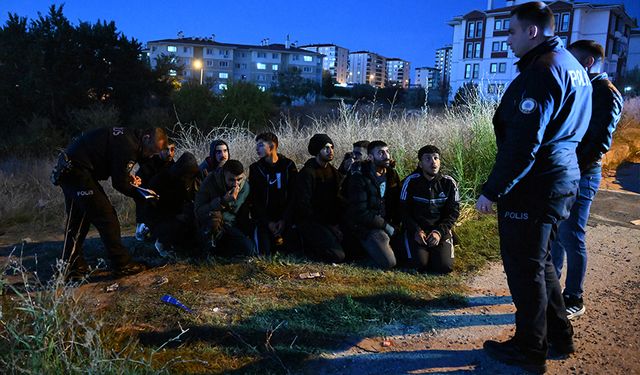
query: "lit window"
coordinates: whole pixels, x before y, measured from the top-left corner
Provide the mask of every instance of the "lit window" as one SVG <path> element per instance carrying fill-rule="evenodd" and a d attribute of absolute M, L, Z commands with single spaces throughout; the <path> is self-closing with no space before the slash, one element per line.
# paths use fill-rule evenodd
<path fill-rule="evenodd" d="M 474 57 L 476 58 L 480 58 L 481 56 L 481 43 L 475 43 L 475 48 Z"/>
<path fill-rule="evenodd" d="M 492 43 L 492 52 L 499 52 L 501 47 L 501 43 L 496 41 Z"/>
<path fill-rule="evenodd" d="M 170 70 L 169 71 L 169 75 L 171 76 L 175 76 L 177 75 L 177 71 L 172 69 Z"/>
<path fill-rule="evenodd" d="M 508 30 L 510 25 L 510 19 L 505 19 L 503 22 L 503 30 Z"/>
<path fill-rule="evenodd" d="M 472 58 L 473 56 L 473 43 L 467 43 L 466 46 L 466 51 L 465 58 Z"/>
<path fill-rule="evenodd" d="M 468 28 L 467 37 L 469 38 L 473 38 L 475 34 L 475 22 L 472 22 L 468 23 Z"/>
<path fill-rule="evenodd" d="M 479 64 L 473 64 L 473 78 L 475 79 L 479 78 Z"/>
<path fill-rule="evenodd" d="M 272 70 L 275 71 L 279 70 L 278 69 L 278 64 L 273 64 L 272 66 Z"/>
<path fill-rule="evenodd" d="M 219 84 L 218 87 L 220 90 L 226 90 L 228 86 L 226 85 L 228 84 Z"/>
<path fill-rule="evenodd" d="M 502 30 L 502 20 L 495 20 L 495 23 L 494 30 Z"/>
<path fill-rule="evenodd" d="M 265 70 L 266 68 L 266 64 L 262 63 L 257 63 L 257 69 L 260 70 Z"/>
<path fill-rule="evenodd" d="M 309 62 L 313 61 L 313 57 L 311 56 L 305 55 L 303 58 L 305 62 Z"/>
<path fill-rule="evenodd" d="M 478 38 L 482 37 L 483 26 L 483 22 L 482 21 L 478 21 L 476 25 L 476 38 Z"/>
<path fill-rule="evenodd" d="M 499 63 L 499 73 L 505 73 L 506 71 L 506 63 Z"/>
<path fill-rule="evenodd" d="M 175 46 L 167 46 L 167 51 L 169 52 L 173 52 L 173 53 L 177 52 L 177 47 Z"/>
<path fill-rule="evenodd" d="M 490 73 L 497 73 L 497 63 L 491 63 L 490 66 Z"/>
<path fill-rule="evenodd" d="M 471 78 L 471 64 L 466 64 L 465 67 L 465 79 L 467 79 Z"/>
<path fill-rule="evenodd" d="M 501 50 L 504 52 L 508 51 L 508 45 L 506 41 L 503 41 L 501 44 Z"/>
<path fill-rule="evenodd" d="M 266 86 L 262 85 L 258 85 L 259 90 L 263 92 L 267 91 L 266 90 Z"/>
<path fill-rule="evenodd" d="M 570 14 L 568 13 L 563 13 L 562 16 L 561 20 L 561 24 L 560 31 L 567 31 L 569 30 L 569 26 Z"/>
<path fill-rule="evenodd" d="M 218 76 L 219 78 L 223 79 L 227 79 L 228 77 L 228 73 L 224 72 L 220 72 Z"/>

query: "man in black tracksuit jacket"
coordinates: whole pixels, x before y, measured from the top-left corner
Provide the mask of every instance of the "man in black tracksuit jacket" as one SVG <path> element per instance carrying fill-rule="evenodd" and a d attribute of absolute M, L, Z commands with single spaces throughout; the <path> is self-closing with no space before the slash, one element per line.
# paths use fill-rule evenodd
<path fill-rule="evenodd" d="M 358 238 L 361 245 L 380 268 L 386 269 L 393 268 L 396 264 L 396 258 L 391 245 L 391 241 L 399 225 L 399 205 L 400 179 L 395 169 L 390 166 L 391 159 L 387 144 L 381 141 L 374 141 L 368 144 L 367 152 L 369 156 L 369 160 L 352 164 L 346 184 L 347 192 L 346 196 L 347 200 L 346 221 L 348 229 Z"/>
<path fill-rule="evenodd" d="M 338 194 L 342 178 L 337 169 L 330 164 L 334 157 L 333 142 L 326 134 L 315 134 L 310 140 L 307 151 L 315 157 L 308 160 L 298 174 L 294 196 L 294 220 L 302 237 L 304 250 L 314 256 L 326 261 L 336 263 L 343 262 L 345 258 L 345 253 L 341 244 L 343 235 L 339 227 L 341 202 Z"/>
<path fill-rule="evenodd" d="M 569 319 L 582 315 L 585 311 L 583 300 L 583 285 L 587 269 L 586 229 L 591 204 L 599 187 L 602 175 L 601 159 L 611 146 L 612 135 L 622 114 L 623 98 L 613 84 L 609 81 L 606 73 L 600 73 L 604 59 L 604 48 L 593 40 L 579 40 L 570 45 L 569 50 L 588 71 L 593 89 L 592 100 L 592 114 L 587 132 L 578 146 L 577 155 L 581 174 L 578 197 L 571 210 L 570 217 L 559 225 L 557 238 L 553 242 L 551 251 L 558 278 L 561 274 L 565 253 L 567 258 L 567 270 L 566 285 L 563 295 Z"/>
<path fill-rule="evenodd" d="M 70 169 L 58 179 L 64 193 L 66 210 L 68 217 L 63 258 L 70 263 L 70 277 L 76 277 L 88 273 L 88 268 L 83 256 L 82 245 L 89 230 L 90 223 L 94 225 L 98 231 L 116 272 L 120 274 L 129 274 L 142 271 L 144 266 L 131 261 L 130 255 L 121 242 L 119 222 L 115 210 L 98 181 L 105 180 L 111 177 L 113 187 L 127 197 L 135 197 L 137 193 L 134 183 L 140 185 L 140 180 L 132 177 L 132 169 L 137 162 L 158 153 L 167 147 L 167 136 L 163 129 L 153 128 L 144 130 L 115 127 L 97 129 L 89 132 L 72 142 L 65 152 L 71 163 Z"/>
<path fill-rule="evenodd" d="M 194 209 L 194 201 L 197 188 L 197 180 L 200 172 L 196 158 L 192 153 L 186 152 L 181 155 L 179 159 L 168 168 L 153 176 L 147 187 L 157 193 L 159 199 L 148 202 L 146 218 L 152 234 L 156 239 L 155 247 L 161 256 L 167 256 L 166 250 L 173 246 L 185 249 L 198 246 L 198 234 L 196 228 Z"/>
<path fill-rule="evenodd" d="M 543 2 L 530 2 L 517 6 L 511 13 L 508 43 L 516 56 L 521 58 L 517 63 L 520 73 L 512 82 L 504 94 L 493 120 L 498 150 L 494 167 L 484 186 L 476 207 L 481 213 L 492 213 L 492 202 L 498 202 L 498 219 L 501 253 L 509 286 L 516 309 L 516 330 L 514 338 L 504 343 L 489 340 L 483 345 L 488 354 L 499 360 L 517 365 L 534 372 L 546 372 L 546 357 L 549 344 L 557 354 L 568 354 L 574 351 L 572 326 L 567 319 L 559 282 L 551 260 L 550 240 L 554 235 L 559 221 L 567 218 L 577 192 L 580 175 L 575 150 L 586 131 L 591 113 L 591 85 L 585 70 L 565 48 L 558 37 L 553 37 L 554 21 L 552 11 Z"/>
<path fill-rule="evenodd" d="M 428 145 L 421 148 L 418 153 L 418 169 L 403 181 L 400 197 L 400 209 L 402 217 L 403 231 L 403 246 L 398 251 L 398 259 L 402 260 L 421 271 L 436 273 L 450 273 L 453 269 L 454 250 L 453 246 L 452 229 L 460 214 L 459 194 L 456 182 L 450 176 L 440 173 L 440 151 L 436 146 Z"/>
<path fill-rule="evenodd" d="M 294 242 L 291 232 L 292 216 L 292 200 L 296 177 L 298 172 L 295 163 L 283 155 L 277 153 L 278 145 L 278 138 L 274 133 L 266 132 L 256 136 L 256 150 L 260 159 L 250 165 L 249 182 L 251 187 L 250 194 L 250 212 L 255 225 L 254 236 L 258 253 L 264 255 L 270 255 L 274 246 L 283 246 L 291 250 Z"/>

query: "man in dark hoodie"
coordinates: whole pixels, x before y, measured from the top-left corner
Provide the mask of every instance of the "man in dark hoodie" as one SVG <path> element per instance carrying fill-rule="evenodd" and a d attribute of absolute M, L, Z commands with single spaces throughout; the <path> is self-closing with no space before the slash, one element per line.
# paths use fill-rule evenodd
<path fill-rule="evenodd" d="M 167 256 L 167 250 L 172 247 L 179 247 L 186 248 L 197 243 L 196 237 L 194 210 L 194 202 L 196 190 L 196 180 L 198 176 L 199 170 L 196 158 L 192 153 L 185 152 L 170 168 L 161 172 L 152 178 L 148 185 L 150 189 L 156 192 L 159 197 L 158 201 L 150 201 L 147 206 L 147 217 L 153 237 L 156 237 L 155 248 L 162 257 Z"/>
<path fill-rule="evenodd" d="M 452 271 L 454 255 L 452 233 L 452 229 L 460 214 L 459 199 L 459 194 L 456 183 L 451 177 L 440 173 L 440 151 L 436 146 L 428 145 L 421 148 L 418 153 L 418 169 L 404 180 L 400 197 L 400 208 L 404 230 L 403 237 L 403 248 L 398 250 L 398 258 L 419 270 L 436 273 L 448 273 Z"/>
<path fill-rule="evenodd" d="M 141 187 L 145 188 L 149 188 L 149 184 L 152 178 L 163 171 L 167 170 L 174 164 L 175 144 L 170 144 L 167 149 L 163 150 L 160 154 L 152 156 L 151 158 L 139 162 L 139 167 L 135 174 L 141 179 Z M 151 233 L 146 217 L 147 211 L 147 199 L 139 195 L 134 198 L 136 209 L 136 227 L 135 238 L 139 241 L 145 241 Z"/>
<path fill-rule="evenodd" d="M 297 175 L 297 167 L 293 161 L 278 153 L 278 138 L 273 132 L 265 132 L 256 136 L 256 151 L 260 159 L 250 166 L 249 181 L 251 188 L 250 200 L 251 204 L 251 215 L 256 227 L 254 231 L 254 240 L 256 244 L 258 253 L 264 255 L 270 255 L 274 246 L 286 246 L 291 244 L 292 201 L 295 179 Z"/>
<path fill-rule="evenodd" d="M 367 148 L 368 160 L 352 164 L 347 184 L 347 192 L 346 196 L 348 201 L 346 216 L 347 226 L 358 238 L 363 247 L 378 266 L 384 269 L 393 268 L 396 264 L 396 259 L 390 243 L 396 231 L 395 226 L 399 225 L 398 205 L 399 207 L 400 180 L 396 171 L 390 167 L 391 159 L 388 146 L 384 141 L 372 141 Z"/>
<path fill-rule="evenodd" d="M 167 133 L 161 128 L 151 128 L 144 130 L 119 127 L 95 129 L 84 134 L 72 142 L 60 157 L 52 175 L 52 183 L 61 186 L 64 194 L 67 219 L 64 247 L 62 258 L 69 262 L 70 268 L 67 277 L 71 279 L 81 278 L 90 272 L 83 255 L 82 246 L 92 223 L 98 231 L 117 275 L 129 275 L 143 271 L 146 267 L 142 264 L 133 262 L 121 239 L 120 225 L 114 208 L 99 181 L 111 179 L 113 187 L 124 195 L 133 198 L 139 194 L 136 188 L 141 182 L 140 178 L 132 175 L 132 170 L 136 163 L 159 153 L 167 147 Z"/>
<path fill-rule="evenodd" d="M 250 231 L 248 198 L 250 190 L 249 185 L 246 181 L 244 167 L 240 161 L 231 159 L 225 162 L 220 173 L 212 173 L 207 176 L 196 195 L 195 204 L 195 212 L 199 231 L 209 247 L 213 248 L 215 255 L 255 255 L 255 247 L 252 240 L 247 235 Z"/>
<path fill-rule="evenodd" d="M 612 140 L 612 135 L 621 117 L 624 99 L 602 70 L 604 61 L 604 48 L 593 40 L 579 40 L 569 46 L 569 51 L 587 71 L 593 88 L 592 99 L 592 114 L 587 131 L 576 149 L 580 171 L 579 192 L 568 219 L 559 224 L 558 235 L 552 244 L 551 252 L 558 279 L 560 279 L 565 253 L 567 257 L 567 268 L 566 287 L 562 292 L 569 320 L 582 315 L 586 311 L 583 301 L 583 286 L 587 268 L 586 227 L 592 202 L 599 187 L 602 174 L 601 158 L 609 150 Z"/>
<path fill-rule="evenodd" d="M 314 256 L 330 262 L 338 263 L 344 261 L 345 253 L 341 245 L 342 237 L 342 232 L 339 227 L 341 206 L 338 195 L 341 179 L 339 172 L 330 163 L 334 157 L 334 148 L 333 141 L 325 134 L 316 134 L 309 140 L 308 151 L 313 157 L 306 162 L 297 177 L 294 208 L 294 216 L 300 232 L 305 250 Z"/>
<path fill-rule="evenodd" d="M 224 164 L 230 157 L 229 148 L 227 143 L 223 140 L 214 140 L 210 146 L 209 156 L 201 163 L 199 167 L 201 172 L 201 180 L 204 180 L 207 176 L 209 174 L 213 172 L 220 172 Z"/>

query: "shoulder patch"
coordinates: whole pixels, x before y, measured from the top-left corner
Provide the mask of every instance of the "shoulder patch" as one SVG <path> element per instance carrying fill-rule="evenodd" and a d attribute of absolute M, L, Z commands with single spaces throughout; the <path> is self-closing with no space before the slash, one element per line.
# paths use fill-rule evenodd
<path fill-rule="evenodd" d="M 519 109 L 522 113 L 527 114 L 529 114 L 533 112 L 537 107 L 537 103 L 534 99 L 530 98 L 523 98 L 519 105 Z"/>

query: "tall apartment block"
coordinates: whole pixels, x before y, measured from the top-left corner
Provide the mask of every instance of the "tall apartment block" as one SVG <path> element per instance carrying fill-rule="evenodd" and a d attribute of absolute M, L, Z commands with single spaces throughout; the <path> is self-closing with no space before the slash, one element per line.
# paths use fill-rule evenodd
<path fill-rule="evenodd" d="M 449 85 L 450 81 L 452 62 L 452 49 L 453 49 L 451 45 L 447 45 L 436 50 L 435 61 L 435 68 L 440 71 L 440 76 L 439 87 L 445 87 Z"/>
<path fill-rule="evenodd" d="M 329 71 L 336 82 L 342 85 L 346 85 L 348 77 L 349 55 L 349 49 L 332 44 L 313 44 L 309 45 L 299 46 L 303 49 L 324 55 L 323 60 L 323 69 Z"/>
<path fill-rule="evenodd" d="M 415 69 L 416 79 L 416 84 L 423 88 L 427 88 L 431 91 L 432 90 L 438 90 L 440 86 L 441 78 L 441 70 L 433 67 L 420 67 Z"/>
<path fill-rule="evenodd" d="M 294 67 L 299 69 L 303 78 L 308 79 L 320 84 L 322 80 L 322 54 L 315 52 L 291 46 L 288 42 L 283 44 L 246 45 L 240 44 L 222 43 L 204 38 L 177 38 L 151 41 L 147 43 L 151 65 L 155 67 L 157 56 L 168 55 L 184 68 L 184 79 L 199 79 L 202 73 L 203 80 L 213 82 L 213 91 L 221 91 L 232 81 L 245 81 L 255 83 L 260 89 L 264 90 L 277 83 L 278 73 Z M 197 67 L 194 63 L 197 59 L 201 64 L 202 68 Z"/>
<path fill-rule="evenodd" d="M 380 88 L 384 87 L 387 80 L 386 58 L 373 52 L 365 51 L 357 51 L 349 54 L 349 73 L 347 81 L 350 84 L 368 84 Z"/>
<path fill-rule="evenodd" d="M 390 86 L 397 87 L 408 88 L 410 84 L 410 62 L 397 58 L 387 58 L 386 62 L 387 80 Z"/>
<path fill-rule="evenodd" d="M 494 95 L 501 91 L 518 73 L 514 64 L 518 60 L 508 48 L 507 39 L 510 20 L 510 11 L 516 6 L 528 0 L 509 0 L 506 7 L 493 9 L 492 0 L 488 0 L 488 10 L 474 10 L 464 15 L 453 18 L 447 23 L 454 28 L 452 50 L 451 83 L 450 100 L 465 82 L 481 83 L 481 91 L 487 95 Z M 614 81 L 625 73 L 628 56 L 631 29 L 637 27 L 636 21 L 627 14 L 623 5 L 579 2 L 552 1 L 547 3 L 555 15 L 555 32 L 566 45 L 581 39 L 591 39 L 601 44 L 605 49 L 604 69 Z"/>

